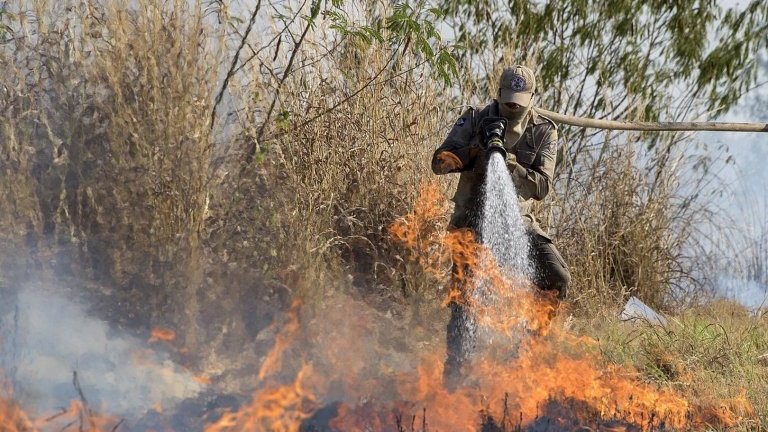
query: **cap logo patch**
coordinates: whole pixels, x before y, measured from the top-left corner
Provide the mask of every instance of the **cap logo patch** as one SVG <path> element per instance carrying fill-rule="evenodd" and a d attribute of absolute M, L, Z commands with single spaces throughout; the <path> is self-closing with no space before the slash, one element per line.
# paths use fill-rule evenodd
<path fill-rule="evenodd" d="M 514 75 L 511 80 L 510 85 L 511 90 L 516 91 L 514 92 L 519 92 L 524 90 L 526 85 L 526 82 L 524 77 L 520 75 Z"/>

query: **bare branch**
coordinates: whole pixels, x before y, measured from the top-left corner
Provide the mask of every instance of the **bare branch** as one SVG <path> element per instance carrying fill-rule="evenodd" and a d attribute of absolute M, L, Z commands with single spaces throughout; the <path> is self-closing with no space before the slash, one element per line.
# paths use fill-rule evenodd
<path fill-rule="evenodd" d="M 237 72 L 236 67 L 238 63 L 240 54 L 247 41 L 249 35 L 252 29 L 261 6 L 261 0 L 259 0 L 250 18 L 246 31 L 241 39 L 240 44 L 236 52 L 229 70 L 215 99 L 214 106 L 211 113 L 210 129 L 213 129 L 215 122 L 217 108 L 221 101 L 224 93 L 231 79 L 235 74 Z"/>

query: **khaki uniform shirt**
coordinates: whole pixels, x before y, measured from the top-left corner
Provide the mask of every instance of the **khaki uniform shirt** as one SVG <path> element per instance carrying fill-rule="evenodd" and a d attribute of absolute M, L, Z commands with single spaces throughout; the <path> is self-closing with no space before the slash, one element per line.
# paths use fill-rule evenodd
<path fill-rule="evenodd" d="M 521 138 L 515 144 L 505 143 L 507 153 L 516 155 L 517 165 L 508 165 L 512 178 L 517 190 L 521 214 L 529 230 L 549 238 L 540 227 L 532 212 L 533 200 L 543 200 L 551 190 L 556 160 L 558 135 L 556 124 L 551 120 L 531 110 L 529 120 Z M 452 223 L 456 228 L 467 227 L 466 214 L 476 212 L 480 209 L 480 199 L 485 176 L 485 165 L 483 157 L 475 157 L 481 144 L 482 133 L 479 129 L 480 121 L 487 116 L 498 116 L 498 109 L 495 101 L 479 111 L 472 108 L 464 112 L 455 124 L 443 143 L 435 152 L 435 156 L 443 151 L 450 151 L 458 156 L 465 165 L 461 173 L 457 190 L 453 198 L 455 208 Z M 433 156 L 433 167 L 436 160 Z"/>

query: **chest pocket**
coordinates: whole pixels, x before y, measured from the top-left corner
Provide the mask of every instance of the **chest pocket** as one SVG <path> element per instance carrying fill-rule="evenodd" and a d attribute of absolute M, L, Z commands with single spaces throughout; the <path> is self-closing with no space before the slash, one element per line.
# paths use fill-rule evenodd
<path fill-rule="evenodd" d="M 524 137 L 515 145 L 515 154 L 517 161 L 527 168 L 531 167 L 533 165 L 537 155 L 537 150 L 533 138 L 532 128 L 528 127 L 525 132 Z"/>

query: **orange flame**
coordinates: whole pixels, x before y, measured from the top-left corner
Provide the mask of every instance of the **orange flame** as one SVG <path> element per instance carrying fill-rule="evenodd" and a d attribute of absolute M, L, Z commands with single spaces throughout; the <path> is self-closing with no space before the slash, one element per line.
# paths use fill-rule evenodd
<path fill-rule="evenodd" d="M 196 382 L 200 384 L 206 385 L 210 385 L 212 384 L 212 380 L 210 377 L 206 376 L 192 376 L 194 377 L 192 379 Z"/>
<path fill-rule="evenodd" d="M 312 367 L 305 364 L 298 373 L 294 382 L 287 385 L 281 385 L 271 382 L 281 372 L 284 353 L 298 337 L 300 328 L 298 314 L 301 303 L 295 300 L 288 314 L 288 320 L 275 338 L 275 346 L 265 358 L 258 374 L 259 381 L 263 383 L 261 388 L 255 392 L 251 404 L 236 412 L 225 413 L 217 422 L 206 427 L 205 432 L 254 431 L 297 431 L 304 419 L 308 418 L 317 407 L 314 395 L 305 388 L 305 377 L 312 374 Z"/>
<path fill-rule="evenodd" d="M 390 225 L 389 230 L 394 239 L 400 242 L 412 252 L 411 257 L 421 265 L 427 273 L 440 277 L 446 273 L 447 266 L 453 265 L 453 273 L 446 304 L 452 301 L 467 305 L 478 317 L 482 324 L 508 335 L 517 331 L 521 323 L 534 332 L 545 332 L 554 313 L 558 303 L 550 294 L 540 294 L 533 290 L 529 281 L 509 278 L 499 266 L 491 252 L 477 241 L 473 232 L 467 229 L 458 229 L 444 233 L 438 222 L 447 209 L 446 201 L 436 183 L 423 184 L 413 212 Z M 491 286 L 496 300 L 489 305 L 479 304 L 472 292 L 481 286 Z"/>
<path fill-rule="evenodd" d="M 607 420 L 619 421 L 609 430 L 656 430 L 663 426 L 676 429 L 703 429 L 705 424 L 732 425 L 741 417 L 722 414 L 704 419 L 699 409 L 671 390 L 657 388 L 637 381 L 638 372 L 626 367 L 603 366 L 592 339 L 571 334 L 550 324 L 559 302 L 550 296 L 540 294 L 527 280 L 511 280 L 499 267 L 488 250 L 477 242 L 470 230 L 443 232 L 440 224 L 447 207 L 437 185 L 429 184 L 422 187 L 413 211 L 390 226 L 391 235 L 410 250 L 412 258 L 428 273 L 441 278 L 453 271 L 446 301 L 464 302 L 474 313 L 480 325 L 506 336 L 523 338 L 516 350 L 511 346 L 486 353 L 473 361 L 462 387 L 450 390 L 444 386 L 442 374 L 444 356 L 440 352 L 426 355 L 416 374 L 404 373 L 394 378 L 399 400 L 392 402 L 380 402 L 367 398 L 360 404 L 340 404 L 336 417 L 329 423 L 333 430 L 346 431 L 368 430 L 375 431 L 393 430 L 391 419 L 386 427 L 381 413 L 427 407 L 423 425 L 428 425 L 431 430 L 478 430 L 480 416 L 512 424 L 511 419 L 516 417 L 517 427 L 531 426 L 542 416 L 551 414 L 554 424 L 564 425 L 571 420 L 573 428 L 583 425 L 610 429 L 603 422 Z M 480 305 L 471 294 L 479 286 L 491 286 L 495 302 Z M 573 405 L 561 413 L 547 414 L 541 410 L 551 402 L 564 406 Z"/>
<path fill-rule="evenodd" d="M 445 301 L 463 302 L 475 314 L 479 324 L 517 343 L 487 351 L 472 361 L 469 374 L 459 388 L 447 389 L 443 382 L 443 352 L 427 352 L 417 370 L 395 373 L 372 380 L 361 375 L 365 367 L 343 367 L 345 357 L 355 352 L 355 342 L 346 337 L 321 339 L 324 359 L 340 368 L 330 373 L 312 373 L 314 369 L 305 362 L 293 383 L 283 386 L 265 385 L 254 396 L 252 404 L 236 413 L 230 414 L 206 430 L 213 432 L 235 430 L 266 430 L 297 431 L 319 405 L 332 382 L 341 382 L 345 393 L 344 401 L 335 404 L 335 415 L 326 424 L 334 431 L 386 431 L 407 429 L 398 417 L 398 429 L 394 428 L 393 412 L 412 413 L 426 407 L 419 426 L 430 430 L 477 431 L 480 419 L 491 422 L 499 421 L 520 429 L 532 426 L 544 416 L 564 430 L 589 425 L 607 430 L 657 430 L 661 425 L 678 429 L 703 429 L 705 422 L 727 425 L 737 420 L 721 413 L 705 418 L 697 408 L 671 390 L 659 389 L 637 381 L 637 372 L 628 368 L 604 366 L 595 349 L 596 341 L 571 334 L 551 323 L 559 302 L 550 296 L 542 295 L 526 280 L 510 280 L 498 266 L 489 251 L 477 242 L 472 232 L 467 230 L 442 231 L 442 223 L 447 207 L 446 201 L 435 183 L 422 186 L 414 211 L 389 226 L 392 237 L 408 248 L 414 261 L 420 264 L 426 273 L 442 279 L 454 268 Z M 278 372 L 290 344 L 299 344 L 302 336 L 295 303 L 285 327 L 276 338 L 275 347 L 262 364 L 258 379 L 267 381 Z M 480 286 L 491 287 L 495 302 L 480 304 L 471 293 Z M 362 333 L 374 333 L 376 323 L 350 316 L 347 325 L 359 326 Z M 602 420 L 617 420 L 619 425 L 607 426 Z M 552 404 L 566 408 L 544 412 Z"/>
<path fill-rule="evenodd" d="M 256 392 L 250 405 L 239 411 L 226 413 L 215 423 L 206 427 L 205 432 L 274 431 L 298 431 L 302 421 L 309 417 L 313 411 L 317 409 L 314 396 L 307 391 L 303 385 L 304 377 L 312 373 L 311 367 L 306 366 L 300 370 L 294 383 L 286 386 L 269 386 Z"/>
<path fill-rule="evenodd" d="M 421 189 L 413 211 L 390 226 L 390 234 L 410 250 L 411 257 L 428 274 L 441 279 L 450 279 L 445 302 L 463 302 L 475 315 L 479 325 L 499 335 L 502 342 L 488 347 L 471 362 L 468 375 L 458 388 L 447 389 L 443 382 L 443 351 L 427 351 L 416 370 L 391 371 L 374 379 L 366 375 L 365 356 L 354 359 L 360 343 L 351 328 L 356 328 L 360 335 L 376 334 L 377 322 L 365 316 L 353 314 L 354 305 L 342 305 L 341 310 L 349 315 L 339 322 L 331 320 L 332 335 L 312 334 L 312 327 L 302 328 L 298 319 L 300 304 L 295 302 L 281 331 L 276 335 L 274 349 L 265 357 L 258 375 L 259 387 L 249 405 L 237 412 L 229 413 L 207 428 L 206 432 L 241 431 L 297 431 L 322 405 L 335 407 L 335 412 L 325 424 L 335 431 L 395 431 L 416 427 L 416 417 L 395 419 L 394 413 L 413 413 L 425 410 L 418 427 L 428 430 L 477 431 L 481 420 L 509 426 L 506 430 L 533 427 L 543 416 L 564 431 L 584 425 L 609 430 L 654 430 L 662 426 L 685 430 L 704 429 L 706 424 L 731 425 L 752 408 L 743 396 L 716 410 L 701 410 L 671 390 L 656 388 L 638 381 L 636 370 L 609 365 L 603 366 L 592 339 L 571 334 L 551 322 L 559 302 L 550 296 L 542 295 L 526 280 L 512 280 L 501 270 L 489 251 L 476 241 L 472 231 L 465 230 L 443 231 L 442 224 L 447 207 L 446 201 L 436 184 L 426 184 Z M 318 371 L 300 355 L 301 365 L 293 382 L 280 386 L 278 376 L 286 373 L 287 354 L 317 343 L 321 353 L 312 360 L 319 366 L 328 365 L 336 370 Z M 480 287 L 489 288 L 494 302 L 479 302 L 473 292 Z M 325 397 L 331 387 L 342 390 L 343 396 Z M 618 420 L 618 425 L 608 426 L 603 420 Z"/>
<path fill-rule="evenodd" d="M 603 364 L 593 339 L 575 336 L 551 321 L 559 303 L 553 297 L 539 295 L 526 280 L 510 280 L 469 230 L 443 231 L 441 224 L 447 207 L 437 185 L 424 185 L 412 213 L 392 224 L 389 232 L 410 250 L 411 256 L 429 275 L 450 280 L 445 301 L 463 302 L 476 316 L 479 325 L 501 336 L 499 344 L 486 346 L 469 364 L 467 377 L 455 388 L 447 388 L 443 381 L 444 351 L 426 348 L 418 366 L 386 370 L 372 377 L 369 357 L 354 355 L 363 349 L 359 335 L 375 334 L 382 325 L 370 316 L 354 313 L 355 303 L 339 304 L 338 317 L 323 317 L 333 330 L 313 328 L 318 321 L 300 322 L 301 302 L 295 300 L 275 337 L 274 347 L 263 359 L 252 401 L 237 412 L 229 412 L 205 428 L 206 432 L 263 431 L 297 432 L 323 408 L 333 408 L 325 421 L 332 431 L 368 431 L 383 432 L 404 430 L 477 431 L 481 422 L 501 425 L 506 430 L 539 430 L 535 426 L 545 418 L 550 430 L 573 430 L 584 425 L 602 430 L 657 430 L 663 427 L 678 430 L 705 430 L 711 425 L 727 427 L 755 413 L 745 394 L 709 407 L 695 406 L 670 389 L 660 389 L 637 380 L 638 373 L 630 368 Z M 115 420 L 94 414 L 83 402 L 73 401 L 68 410 L 41 420 L 31 419 L 9 398 L 0 398 L 0 432 L 34 432 L 74 424 L 89 432 L 115 430 Z M 174 341 L 176 333 L 166 329 L 154 329 L 150 341 Z M 486 303 L 476 300 L 471 291 L 483 286 L 496 301 Z M 310 359 L 307 347 L 313 344 L 321 352 Z"/>
<path fill-rule="evenodd" d="M 443 234 L 434 228 L 434 219 L 444 208 L 443 199 L 436 184 L 430 183 L 423 186 L 413 212 L 390 226 L 392 236 L 411 250 L 415 258 L 430 274 L 443 275 L 451 262 L 454 266 L 453 282 L 448 296 L 449 301 L 470 302 L 468 306 L 481 318 L 480 323 L 507 335 L 519 331 L 521 323 L 539 337 L 551 329 L 548 338 L 528 338 L 520 348 L 517 358 L 508 363 L 501 363 L 496 359 L 484 358 L 472 364 L 472 376 L 483 393 L 471 389 L 463 402 L 456 398 L 469 389 L 445 395 L 436 368 L 422 368 L 415 400 L 435 401 L 428 406 L 437 413 L 433 417 L 447 422 L 439 427 L 450 428 L 464 424 L 469 430 L 476 426 L 460 418 L 472 418 L 472 412 L 489 411 L 477 403 L 482 396 L 491 400 L 511 400 L 513 405 L 504 408 L 519 413 L 522 424 L 533 422 L 548 399 L 575 400 L 584 402 L 602 417 L 620 419 L 648 430 L 664 425 L 675 428 L 700 427 L 705 424 L 732 425 L 752 410 L 751 405 L 743 396 L 727 403 L 715 415 L 711 409 L 704 412 L 670 390 L 653 388 L 634 379 L 638 374 L 634 370 L 612 366 L 600 367 L 601 360 L 594 352 L 583 348 L 595 345 L 596 341 L 570 334 L 561 328 L 549 326 L 558 305 L 554 298 L 539 296 L 527 281 L 510 280 L 501 270 L 488 250 L 476 242 L 471 232 L 459 230 Z M 476 304 L 469 293 L 482 283 L 492 286 L 496 301 L 490 306 Z M 429 363 L 433 365 L 440 362 L 432 359 Z M 459 407 L 472 407 L 461 412 Z"/>
<path fill-rule="evenodd" d="M 68 409 L 64 410 L 56 415 L 35 421 L 35 430 L 63 430 L 70 425 L 76 424 L 79 430 L 86 432 L 103 432 L 117 429 L 121 421 L 112 417 L 102 415 L 95 412 L 88 407 L 83 401 L 77 400 L 72 400 Z"/>
<path fill-rule="evenodd" d="M 0 397 L 0 432 L 37 432 L 43 430 L 65 430 L 70 427 L 85 432 L 99 432 L 116 430 L 121 421 L 111 417 L 99 415 L 87 407 L 84 402 L 77 400 L 71 401 L 68 409 L 63 409 L 56 414 L 37 419 L 30 418 L 10 397 Z"/>
<path fill-rule="evenodd" d="M 176 332 L 170 329 L 157 327 L 159 328 L 154 328 L 151 332 L 151 336 L 148 340 L 148 343 L 159 342 L 173 342 L 176 338 Z"/>
<path fill-rule="evenodd" d="M 9 398 L 7 399 L 1 396 L 0 397 L 0 431 L 7 432 L 30 432 L 34 430 L 34 424 L 24 411 Z"/>

